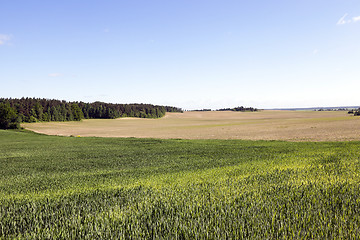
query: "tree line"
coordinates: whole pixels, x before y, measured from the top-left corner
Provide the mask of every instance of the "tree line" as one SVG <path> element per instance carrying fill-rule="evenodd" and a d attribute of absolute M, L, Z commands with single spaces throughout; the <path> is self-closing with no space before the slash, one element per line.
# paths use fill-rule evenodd
<path fill-rule="evenodd" d="M 348 114 L 354 114 L 354 116 L 360 116 L 360 108 L 359 108 L 355 110 L 352 110 L 348 111 Z"/>
<path fill-rule="evenodd" d="M 256 108 L 251 107 L 247 107 L 239 106 L 241 107 L 229 108 L 218 109 L 215 111 L 239 111 L 244 112 L 248 111 L 252 112 L 257 111 L 259 110 Z"/>
<path fill-rule="evenodd" d="M 257 108 L 249 107 L 245 107 L 242 106 L 233 108 L 228 108 L 216 109 L 215 111 L 239 111 L 244 112 L 248 111 L 252 112 L 257 111 L 259 110 Z M 207 111 L 213 111 L 212 109 L 198 109 L 194 110 L 189 110 L 192 111 L 196 111 L 200 112 Z"/>
<path fill-rule="evenodd" d="M 23 98 L 19 99 L 13 98 L 0 98 L 0 128 L 4 129 L 13 128 L 19 128 L 21 122 L 56 121 L 78 121 L 82 119 L 112 119 L 122 117 L 155 118 L 159 118 L 164 116 L 166 112 L 182 112 L 182 109 L 169 106 L 163 106 L 148 104 L 117 104 L 98 102 L 91 103 L 62 101 L 53 99 L 37 98 Z"/>

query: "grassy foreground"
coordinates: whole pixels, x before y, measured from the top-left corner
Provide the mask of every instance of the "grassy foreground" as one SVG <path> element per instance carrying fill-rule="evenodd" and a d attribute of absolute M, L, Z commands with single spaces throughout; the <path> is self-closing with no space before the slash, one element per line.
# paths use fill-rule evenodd
<path fill-rule="evenodd" d="M 356 239 L 360 234 L 360 142 L 301 142 L 222 140 L 172 140 L 121 138 L 85 138 L 46 136 L 22 131 L 0 131 L 0 239 L 42 239 L 46 238 L 65 239 L 120 239 L 124 238 L 141 239 L 158 238 L 171 239 L 225 239 L 229 238 L 268 239 L 291 238 L 326 239 L 337 238 Z"/>

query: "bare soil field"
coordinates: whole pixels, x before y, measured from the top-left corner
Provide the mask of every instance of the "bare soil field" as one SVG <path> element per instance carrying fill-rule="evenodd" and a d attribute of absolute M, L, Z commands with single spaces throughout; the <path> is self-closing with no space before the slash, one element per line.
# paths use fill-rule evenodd
<path fill-rule="evenodd" d="M 146 119 L 130 118 L 108 119 L 97 119 L 83 120 L 79 122 L 57 122 L 23 123 L 22 127 L 36 132 L 50 135 L 75 136 L 124 137 L 151 138 L 162 138 L 167 139 L 171 138 L 192 139 L 232 139 L 265 140 L 308 141 L 337 141 L 360 140 L 360 117 L 355 117 L 344 111 L 326 111 L 322 112 L 310 111 L 281 111 L 265 110 L 257 112 L 199 112 L 167 113 L 165 117 L 160 119 Z"/>

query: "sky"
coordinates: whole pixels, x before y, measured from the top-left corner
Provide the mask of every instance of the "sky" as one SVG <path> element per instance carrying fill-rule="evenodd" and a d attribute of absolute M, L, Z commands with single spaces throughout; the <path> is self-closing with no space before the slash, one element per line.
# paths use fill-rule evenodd
<path fill-rule="evenodd" d="M 179 1 L 159 0 L 70 0 L 54 1 L 2 0 L 0 4 L 0 97 L 7 98 L 31 97 L 90 102 L 99 101 L 114 103 L 147 103 L 180 107 L 186 110 L 208 108 L 214 109 L 241 106 L 264 108 L 347 106 L 360 105 L 359 91 L 360 87 L 360 0 L 247 0 L 183 0 Z"/>

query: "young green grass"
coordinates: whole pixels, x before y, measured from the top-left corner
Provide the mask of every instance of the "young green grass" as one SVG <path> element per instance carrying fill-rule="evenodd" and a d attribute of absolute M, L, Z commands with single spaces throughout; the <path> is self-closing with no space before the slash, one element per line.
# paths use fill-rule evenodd
<path fill-rule="evenodd" d="M 85 138 L 46 136 L 24 131 L 0 131 L 0 239 L 80 239 L 228 239 L 275 239 L 282 238 L 327 239 L 336 238 L 355 239 L 360 233 L 360 170 L 360 142 L 300 142 L 223 140 L 176 140 L 117 138 Z"/>

